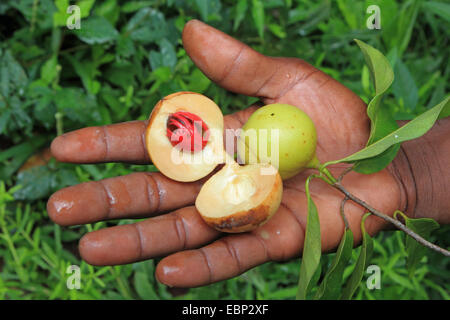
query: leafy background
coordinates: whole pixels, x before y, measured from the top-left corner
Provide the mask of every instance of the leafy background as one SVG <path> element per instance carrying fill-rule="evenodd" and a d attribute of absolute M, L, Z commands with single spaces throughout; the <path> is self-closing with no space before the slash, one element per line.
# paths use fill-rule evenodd
<path fill-rule="evenodd" d="M 70 1 L 66 0 L 8 0 L 0 2 L 0 243 L 0 299 L 290 299 L 295 297 L 300 263 L 299 259 L 283 263 L 267 263 L 233 279 L 204 287 L 186 290 L 168 288 L 156 282 L 154 276 L 155 260 L 114 267 L 93 267 L 80 260 L 77 250 L 78 239 L 87 232 L 132 221 L 124 220 L 61 228 L 50 221 L 46 212 L 46 200 L 51 193 L 63 187 L 86 181 L 97 180 L 138 171 L 155 170 L 151 167 L 119 164 L 77 165 L 57 163 L 48 153 L 49 142 L 58 134 L 83 127 L 147 118 L 156 102 L 163 96 L 181 90 L 201 92 L 214 99 L 226 114 L 245 107 L 256 99 L 228 93 L 210 82 L 192 63 L 181 45 L 181 31 L 186 21 L 193 18 L 200 19 L 245 42 L 260 52 L 271 55 L 301 57 L 351 88 L 367 102 L 374 94 L 362 53 L 352 39 L 361 39 L 386 54 L 395 71 L 395 80 L 383 101 L 397 119 L 409 119 L 441 101 L 447 92 L 450 72 L 449 55 L 450 5 L 442 1 L 405 1 L 383 0 L 377 1 L 247 0 L 151 0 L 147 1 L 97 0 Z M 368 290 L 365 284 L 367 273 L 354 298 L 359 299 L 450 299 L 450 261 L 434 252 L 429 251 L 411 276 L 406 272 L 404 236 L 401 232 L 382 232 L 374 238 L 374 252 L 370 262 L 381 267 L 381 290 Z M 66 29 L 67 7 L 71 4 L 79 4 L 82 16 L 80 31 Z M 372 3 L 381 7 L 381 30 L 368 30 L 366 9 Z M 73 264 L 81 266 L 81 290 L 68 290 L 66 268 Z M 442 247 L 449 247 L 449 226 L 443 226 L 432 234 L 430 239 Z M 330 264 L 334 253 L 322 258 L 322 270 Z M 344 277 L 348 277 L 353 266 L 344 268 Z M 352 252 L 354 262 L 358 254 L 358 248 Z"/>

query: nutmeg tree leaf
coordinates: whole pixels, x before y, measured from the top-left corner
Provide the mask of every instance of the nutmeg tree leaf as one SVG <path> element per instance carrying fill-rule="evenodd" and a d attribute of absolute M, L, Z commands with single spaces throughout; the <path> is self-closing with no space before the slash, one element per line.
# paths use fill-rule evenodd
<path fill-rule="evenodd" d="M 371 130 L 369 139 L 365 148 L 345 158 L 327 163 L 326 166 L 332 164 L 343 162 L 355 162 L 353 170 L 366 174 L 377 172 L 385 168 L 395 157 L 400 147 L 401 142 L 414 139 L 419 137 L 426 133 L 433 125 L 436 120 L 450 114 L 450 105 L 448 96 L 444 101 L 420 115 L 399 129 L 387 106 L 382 105 L 382 98 L 391 85 L 394 79 L 394 74 L 388 60 L 381 52 L 359 40 L 355 40 L 360 47 L 364 55 L 375 89 L 375 97 L 369 102 L 367 113 L 371 121 Z M 411 99 L 410 103 L 414 104 L 415 99 Z"/>
<path fill-rule="evenodd" d="M 338 248 L 332 264 L 327 272 L 324 277 L 324 279 L 320 285 L 314 299 L 320 299 L 324 300 L 337 299 L 339 298 L 340 290 L 342 285 L 343 277 L 342 279 L 344 270 L 348 263 L 351 257 L 351 253 L 353 248 L 353 234 L 350 229 L 346 228 Z"/>
<path fill-rule="evenodd" d="M 328 162 L 324 165 L 327 166 L 333 164 L 344 162 L 353 162 L 360 160 L 378 156 L 390 147 L 399 143 L 417 138 L 426 133 L 434 124 L 442 112 L 443 113 L 448 112 L 450 107 L 450 97 L 447 97 L 446 99 L 434 107 L 418 116 L 403 126 L 383 138 L 361 150 L 349 156 L 342 159 Z"/>
<path fill-rule="evenodd" d="M 371 130 L 367 145 L 368 146 L 384 137 L 398 128 L 398 126 L 387 105 L 382 104 L 382 100 L 385 94 L 394 81 L 394 73 L 388 60 L 381 52 L 374 48 L 359 40 L 355 39 L 363 54 L 375 89 L 375 95 L 368 105 L 367 109 L 367 113 L 371 123 Z M 376 172 L 382 169 L 390 163 L 395 157 L 400 146 L 393 147 L 385 151 L 382 156 L 372 159 L 361 161 L 355 164 L 354 169 L 355 171 L 368 174 Z"/>
<path fill-rule="evenodd" d="M 406 227 L 410 229 L 424 238 L 428 238 L 433 230 L 439 229 L 439 224 L 435 220 L 428 218 L 421 218 L 413 219 L 408 217 L 403 213 L 397 210 L 394 214 L 394 218 L 398 219 L 397 218 L 398 215 L 401 215 L 405 222 Z M 427 248 L 423 246 L 414 239 L 407 235 L 405 247 L 407 253 L 407 257 L 406 264 L 408 272 L 410 278 L 412 278 L 417 266 L 426 253 Z"/>
<path fill-rule="evenodd" d="M 373 240 L 370 236 L 366 231 L 364 225 L 366 220 L 370 213 L 366 213 L 363 217 L 361 222 L 362 240 L 361 250 L 353 272 L 347 282 L 341 296 L 341 300 L 347 300 L 351 299 L 356 290 L 360 284 L 367 266 L 368 261 L 371 255 L 373 248 Z"/>
<path fill-rule="evenodd" d="M 301 300 L 305 300 L 308 292 L 311 287 L 314 286 L 313 279 L 317 269 L 319 267 L 321 255 L 321 242 L 320 225 L 317 208 L 311 197 L 309 189 L 309 184 L 313 176 L 310 176 L 306 181 L 305 187 L 307 199 L 308 210 L 306 230 L 300 272 L 298 288 L 296 299 Z"/>

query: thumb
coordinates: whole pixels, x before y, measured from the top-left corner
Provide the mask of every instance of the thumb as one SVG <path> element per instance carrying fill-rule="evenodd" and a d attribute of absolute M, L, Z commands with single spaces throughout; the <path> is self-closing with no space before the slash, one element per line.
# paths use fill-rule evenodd
<path fill-rule="evenodd" d="M 202 71 L 210 79 L 226 89 L 234 92 L 251 96 L 257 96 L 271 99 L 275 99 L 294 86 L 297 82 L 318 70 L 302 60 L 293 58 L 280 58 L 264 56 L 243 43 L 224 33 L 198 20 L 191 20 L 185 25 L 182 36 L 183 45 L 191 59 Z"/>

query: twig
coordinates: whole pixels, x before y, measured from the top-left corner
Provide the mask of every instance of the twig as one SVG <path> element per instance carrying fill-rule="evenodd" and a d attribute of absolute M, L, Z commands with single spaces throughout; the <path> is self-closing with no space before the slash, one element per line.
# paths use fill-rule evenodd
<path fill-rule="evenodd" d="M 337 180 L 338 183 L 340 183 L 346 174 L 347 174 L 353 170 L 353 165 L 349 167 L 344 170 L 340 175 Z"/>
<path fill-rule="evenodd" d="M 344 207 L 346 202 L 349 199 L 346 195 L 345 198 L 341 201 L 340 212 L 345 224 L 345 228 L 347 229 L 349 228 L 349 224 L 347 219 L 345 215 Z"/>
<path fill-rule="evenodd" d="M 362 200 L 358 198 L 352 194 L 347 190 L 338 182 L 331 183 L 331 185 L 340 191 L 348 198 L 367 209 L 370 212 L 376 216 L 381 218 L 391 223 L 399 229 L 403 231 L 424 246 L 436 251 L 450 258 L 450 251 L 442 248 L 428 241 L 408 228 L 398 220 L 395 219 L 377 210 Z M 343 206 L 341 203 L 341 209 Z"/>

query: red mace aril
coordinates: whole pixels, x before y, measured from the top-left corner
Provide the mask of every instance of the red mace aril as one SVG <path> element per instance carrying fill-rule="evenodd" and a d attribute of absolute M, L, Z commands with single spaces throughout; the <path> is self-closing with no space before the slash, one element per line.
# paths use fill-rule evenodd
<path fill-rule="evenodd" d="M 168 117 L 167 124 L 167 136 L 172 145 L 183 150 L 194 152 L 202 150 L 207 144 L 209 136 L 209 129 L 205 122 L 197 115 L 183 111 L 179 111 L 174 113 L 173 113 Z"/>

